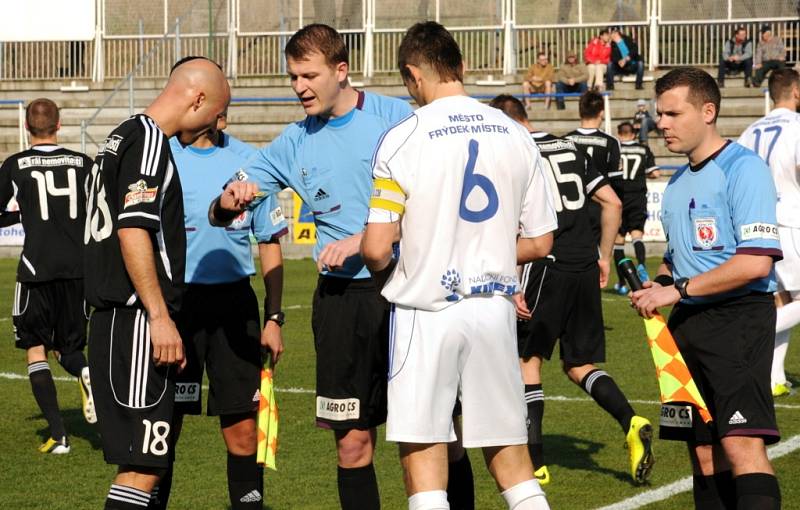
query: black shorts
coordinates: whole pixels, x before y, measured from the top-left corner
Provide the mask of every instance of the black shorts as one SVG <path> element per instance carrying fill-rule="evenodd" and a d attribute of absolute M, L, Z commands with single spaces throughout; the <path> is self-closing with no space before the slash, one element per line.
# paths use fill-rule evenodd
<path fill-rule="evenodd" d="M 185 369 L 176 376 L 176 412 L 186 414 L 200 414 L 202 410 L 202 385 L 204 366 L 208 371 L 209 386 L 207 408 L 208 415 L 226 415 L 253 412 L 258 408 L 258 390 L 260 383 L 261 356 L 259 310 L 258 300 L 247 278 L 237 282 L 211 285 L 189 284 L 183 298 L 182 307 L 176 321 L 184 345 L 187 362 Z"/>
<path fill-rule="evenodd" d="M 776 312 L 772 295 L 764 293 L 735 298 L 708 305 L 676 305 L 669 319 L 668 326 L 696 384 L 714 420 L 709 427 L 695 413 L 691 422 L 678 426 L 662 418 L 660 434 L 663 439 L 684 440 L 702 444 L 717 443 L 722 436 L 751 436 L 762 437 L 766 444 L 776 443 L 779 437 L 770 385 L 771 362 L 774 347 Z"/>
<path fill-rule="evenodd" d="M 540 356 L 547 359 L 551 358 L 556 342 L 560 341 L 560 357 L 565 363 L 576 366 L 605 361 L 605 340 L 599 281 L 599 268 L 595 266 L 585 271 L 573 272 L 557 269 L 550 261 L 539 261 L 526 266 L 523 273 L 526 303 L 532 312 L 531 321 L 517 321 L 518 352 L 521 358 Z"/>
<path fill-rule="evenodd" d="M 647 196 L 646 191 L 628 191 L 624 194 L 621 226 L 619 232 L 622 236 L 634 230 L 643 231 L 647 217 Z"/>
<path fill-rule="evenodd" d="M 110 464 L 159 468 L 167 468 L 170 462 L 172 442 L 172 425 L 174 402 L 174 367 L 158 366 L 153 363 L 149 324 L 145 310 L 133 308 L 96 309 L 90 319 L 89 363 L 94 399 L 105 459 Z"/>
<path fill-rule="evenodd" d="M 389 305 L 380 295 L 371 279 L 350 279 L 320 276 L 313 300 L 312 323 L 316 352 L 316 414 L 317 424 L 322 427 L 342 430 L 373 428 L 385 422 L 387 411 L 388 341 Z"/>
<path fill-rule="evenodd" d="M 84 279 L 71 279 L 36 283 L 16 283 L 13 307 L 13 321 L 17 348 L 24 349 L 42 345 L 48 350 L 54 350 L 63 355 L 83 350 L 86 344 L 86 331 L 88 319 L 88 311 L 84 298 Z"/>

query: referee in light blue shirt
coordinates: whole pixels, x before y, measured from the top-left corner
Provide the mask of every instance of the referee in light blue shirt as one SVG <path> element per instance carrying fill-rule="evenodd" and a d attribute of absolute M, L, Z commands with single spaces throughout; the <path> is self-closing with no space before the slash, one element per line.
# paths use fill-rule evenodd
<path fill-rule="evenodd" d="M 174 438 L 177 443 L 184 414 L 202 414 L 202 372 L 207 369 L 209 382 L 207 404 L 207 414 L 220 417 L 221 431 L 228 450 L 227 461 L 228 488 L 232 509 L 262 509 L 263 497 L 263 472 L 256 462 L 257 436 L 256 427 L 262 346 L 271 352 L 273 363 L 277 362 L 283 350 L 281 331 L 284 317 L 280 310 L 282 285 L 282 260 L 279 240 L 288 230 L 275 196 L 270 196 L 251 211 L 242 212 L 226 229 L 214 228 L 208 221 L 208 204 L 224 186 L 232 169 L 241 167 L 257 150 L 221 131 L 227 126 L 225 114 L 218 119 L 216 129 L 186 148 L 175 138 L 170 139 L 170 147 L 182 182 L 187 244 L 185 279 L 187 290 L 176 322 L 185 347 L 187 366 L 176 378 Z M 249 281 L 255 270 L 251 250 L 251 234 L 257 239 L 267 294 L 264 305 L 265 324 L 262 332 L 260 325 L 258 301 Z M 157 493 L 159 508 L 166 508 L 172 469 L 159 485 Z"/>
<path fill-rule="evenodd" d="M 632 295 L 632 303 L 644 317 L 651 317 L 657 307 L 675 305 L 667 323 L 714 420 L 707 426 L 693 410 L 690 422 L 670 420 L 671 410 L 662 409 L 661 438 L 687 441 L 694 471 L 694 501 L 697 509 L 742 508 L 765 510 L 780 509 L 780 489 L 764 445 L 779 441 L 770 385 L 770 374 L 775 332 L 776 312 L 772 294 L 777 289 L 772 261 L 782 259 L 775 214 L 776 193 L 768 166 L 752 150 L 721 138 L 715 127 L 720 105 L 720 92 L 712 76 L 697 68 L 677 68 L 655 82 L 659 123 L 669 151 L 687 155 L 690 163 L 676 171 L 665 190 L 661 215 L 669 245 L 656 279 Z M 674 409 L 676 416 L 684 409 Z"/>

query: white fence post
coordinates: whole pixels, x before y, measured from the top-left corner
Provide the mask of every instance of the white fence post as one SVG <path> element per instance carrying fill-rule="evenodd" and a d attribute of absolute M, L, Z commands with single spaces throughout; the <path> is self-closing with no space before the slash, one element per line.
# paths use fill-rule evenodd
<path fill-rule="evenodd" d="M 653 72 L 658 67 L 659 53 L 659 21 L 658 14 L 659 10 L 657 4 L 662 0 L 651 0 L 652 2 L 649 15 L 650 19 L 650 27 L 649 40 L 650 44 L 649 48 L 648 69 Z"/>
<path fill-rule="evenodd" d="M 515 0 L 505 0 L 503 4 L 504 6 L 504 14 L 503 18 L 504 32 L 503 65 L 503 75 L 513 75 L 516 71 L 516 61 L 514 49 L 514 37 L 515 33 L 514 28 L 515 4 Z"/>
<path fill-rule="evenodd" d="M 364 77 L 373 77 L 374 53 L 374 39 L 375 17 L 375 0 L 363 0 L 362 4 L 363 14 L 363 25 L 365 34 L 364 45 L 364 52 L 363 73 Z"/>
<path fill-rule="evenodd" d="M 103 29 L 104 5 L 104 0 L 96 0 L 96 10 L 94 47 L 92 69 L 92 81 L 99 82 L 104 80 L 104 74 Z"/>
<path fill-rule="evenodd" d="M 20 152 L 25 150 L 27 145 L 27 134 L 25 128 L 25 112 L 23 107 L 23 103 L 20 101 L 18 104 L 18 120 L 19 142 L 18 146 Z"/>
<path fill-rule="evenodd" d="M 769 90 L 765 88 L 763 91 L 764 91 L 764 115 L 768 115 L 770 111 L 770 105 L 771 107 L 770 101 Z"/>
<path fill-rule="evenodd" d="M 609 100 L 610 94 L 607 92 L 603 93 L 604 115 L 604 130 L 607 134 L 611 134 L 611 128 L 612 122 L 611 115 L 610 98 Z"/>
<path fill-rule="evenodd" d="M 227 66 L 229 77 L 233 79 L 236 79 L 238 72 L 238 29 L 237 24 L 239 4 L 239 0 L 229 0 L 228 5 L 228 35 L 229 39 L 228 44 L 228 64 Z"/>

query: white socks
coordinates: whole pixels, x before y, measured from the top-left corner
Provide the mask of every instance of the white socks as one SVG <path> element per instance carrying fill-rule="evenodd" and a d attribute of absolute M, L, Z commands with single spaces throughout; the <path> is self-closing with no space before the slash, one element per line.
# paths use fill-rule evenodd
<path fill-rule="evenodd" d="M 447 497 L 447 492 L 443 490 L 435 490 L 431 491 L 425 491 L 414 494 L 408 498 L 409 510 L 449 510 L 450 506 Z"/>
<path fill-rule="evenodd" d="M 790 331 L 788 330 L 776 332 L 771 374 L 771 387 L 780 384 L 786 383 L 786 378 L 784 368 L 784 362 L 787 352 L 790 335 Z"/>
<path fill-rule="evenodd" d="M 796 301 L 793 301 L 785 305 L 778 308 L 777 309 L 776 331 L 779 332 L 785 331 L 800 323 L 800 300 Z"/>
<path fill-rule="evenodd" d="M 551 510 L 547 502 L 545 495 L 538 482 L 534 478 L 520 483 L 501 493 L 508 506 L 509 510 Z"/>

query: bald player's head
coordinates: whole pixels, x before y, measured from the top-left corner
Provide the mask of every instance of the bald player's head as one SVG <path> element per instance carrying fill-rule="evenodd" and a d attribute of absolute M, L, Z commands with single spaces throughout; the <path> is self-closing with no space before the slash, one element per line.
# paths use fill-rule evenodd
<path fill-rule="evenodd" d="M 183 144 L 191 144 L 202 135 L 215 127 L 219 116 L 224 113 L 230 100 L 230 89 L 224 74 L 219 66 L 212 61 L 204 58 L 192 58 L 180 63 L 174 67 L 164 90 L 151 108 L 157 105 L 156 110 L 162 113 L 162 118 L 155 118 L 167 135 L 176 135 Z"/>

